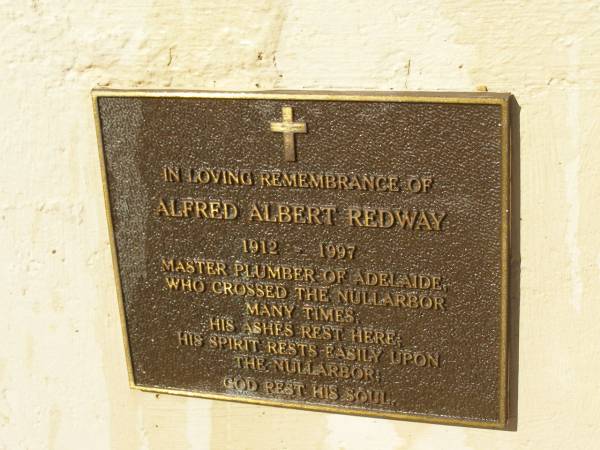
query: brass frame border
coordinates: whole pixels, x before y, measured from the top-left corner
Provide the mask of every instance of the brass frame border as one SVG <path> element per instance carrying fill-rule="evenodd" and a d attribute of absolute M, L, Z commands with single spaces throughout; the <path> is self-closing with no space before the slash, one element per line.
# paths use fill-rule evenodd
<path fill-rule="evenodd" d="M 361 92 L 311 91 L 307 92 L 289 91 L 267 91 L 261 92 L 144 90 L 92 89 L 91 93 L 101 172 L 106 215 L 108 228 L 124 346 L 130 388 L 142 391 L 235 402 L 321 412 L 439 424 L 498 429 L 505 429 L 508 421 L 509 357 L 508 339 L 510 288 L 510 240 L 511 160 L 510 144 L 511 136 L 510 108 L 511 94 L 466 93 L 425 92 L 421 93 Z M 501 243 L 500 332 L 499 375 L 499 420 L 495 422 L 449 417 L 379 411 L 366 411 L 340 406 L 298 403 L 293 401 L 284 402 L 273 399 L 237 397 L 221 394 L 152 387 L 137 385 L 134 378 L 118 260 L 112 220 L 98 104 L 98 97 L 147 97 L 278 100 L 383 102 L 406 103 L 480 104 L 497 105 L 501 107 L 501 216 L 500 239 Z"/>

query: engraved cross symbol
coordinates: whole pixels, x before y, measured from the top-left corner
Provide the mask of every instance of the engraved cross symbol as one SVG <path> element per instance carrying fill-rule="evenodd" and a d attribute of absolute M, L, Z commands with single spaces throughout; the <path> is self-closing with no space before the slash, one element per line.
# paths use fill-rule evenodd
<path fill-rule="evenodd" d="M 293 112 L 291 107 L 282 107 L 282 122 L 270 122 L 270 128 L 272 132 L 278 132 L 283 133 L 284 143 L 284 157 L 285 161 L 296 161 L 295 140 L 295 133 L 307 133 L 306 123 L 302 122 L 293 122 Z"/>

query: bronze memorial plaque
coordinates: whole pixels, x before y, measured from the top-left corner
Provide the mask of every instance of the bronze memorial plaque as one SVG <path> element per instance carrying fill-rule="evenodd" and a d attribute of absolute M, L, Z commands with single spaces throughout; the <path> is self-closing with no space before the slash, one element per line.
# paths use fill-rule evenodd
<path fill-rule="evenodd" d="M 148 391 L 340 413 L 492 428 L 507 428 L 508 380 L 510 153 L 509 95 L 494 94 L 283 92 L 238 93 L 97 90 L 93 94 L 107 206 L 131 386 Z"/>

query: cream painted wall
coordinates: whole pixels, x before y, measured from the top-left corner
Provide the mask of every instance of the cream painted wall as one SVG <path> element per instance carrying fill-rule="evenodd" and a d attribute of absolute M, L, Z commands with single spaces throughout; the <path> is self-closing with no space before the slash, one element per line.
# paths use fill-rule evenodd
<path fill-rule="evenodd" d="M 600 1 L 516 0 L 375 1 L 177 0 L 0 0 L 0 172 L 1 313 L 0 346 L 0 448 L 7 449 L 457 449 L 592 449 L 600 447 L 600 19 Z M 288 88 L 470 91 L 483 84 L 491 91 L 512 91 L 521 105 L 522 240 L 519 415 L 518 432 L 502 432 L 360 418 L 148 394 L 128 390 L 89 94 L 94 86 L 129 88 L 252 89 Z"/>

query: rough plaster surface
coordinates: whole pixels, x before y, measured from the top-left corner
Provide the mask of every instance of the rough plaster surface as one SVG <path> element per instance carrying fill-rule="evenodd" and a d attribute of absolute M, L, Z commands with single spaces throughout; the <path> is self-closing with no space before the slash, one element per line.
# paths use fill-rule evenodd
<path fill-rule="evenodd" d="M 294 2 L 259 0 L 200 1 L 186 0 L 47 0 L 0 0 L 0 65 L 2 72 L 0 115 L 0 236 L 2 325 L 0 335 L 0 448 L 11 449 L 472 449 L 593 449 L 600 440 L 600 245 L 599 221 L 600 175 L 600 2 L 588 0 L 566 2 L 555 0 L 338 1 L 305 0 Z M 359 418 L 148 394 L 128 390 L 101 187 L 89 91 L 96 86 L 246 90 L 279 88 L 411 90 L 473 90 L 477 85 L 514 93 L 521 107 L 521 280 L 519 426 L 513 433 Z"/>

